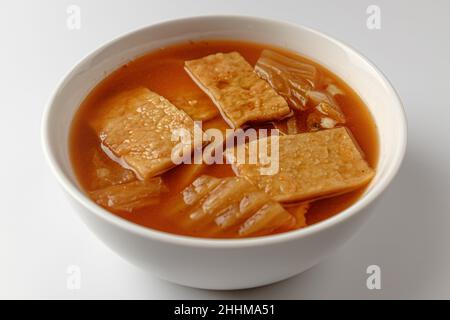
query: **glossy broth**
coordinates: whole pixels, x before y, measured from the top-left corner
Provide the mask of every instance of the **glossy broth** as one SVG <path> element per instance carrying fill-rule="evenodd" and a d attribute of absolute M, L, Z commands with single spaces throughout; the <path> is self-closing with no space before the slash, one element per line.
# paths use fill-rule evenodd
<path fill-rule="evenodd" d="M 120 92 L 140 86 L 144 86 L 172 101 L 179 92 L 188 92 L 204 95 L 203 91 L 193 82 L 184 69 L 184 61 L 199 58 L 213 53 L 237 51 L 252 65 L 256 63 L 263 49 L 270 49 L 289 56 L 294 56 L 294 54 L 274 47 L 252 43 L 231 41 L 201 41 L 180 44 L 160 49 L 145 55 L 124 65 L 100 82 L 82 103 L 73 120 L 70 136 L 70 155 L 75 174 L 82 188 L 87 192 L 97 189 L 96 167 L 92 160 L 94 154 L 100 154 L 104 163 L 112 170 L 118 165 L 103 154 L 98 137 L 89 125 L 89 121 L 97 116 L 101 102 Z M 295 55 L 296 59 L 315 65 L 323 75 L 330 78 L 344 91 L 345 95 L 335 97 L 346 118 L 346 123 L 365 155 L 366 160 L 372 168 L 376 168 L 378 153 L 378 138 L 376 126 L 367 108 L 357 94 L 340 79 L 325 68 L 305 58 Z M 108 209 L 114 214 L 140 225 L 167 232 L 198 237 L 208 236 L 195 230 L 186 231 L 174 224 L 168 216 L 171 201 L 187 184 L 181 184 L 180 178 L 189 165 L 181 165 L 163 174 L 162 177 L 170 192 L 163 194 L 159 204 L 130 212 L 125 212 Z M 307 225 L 317 223 L 338 213 L 352 205 L 364 193 L 364 188 L 342 195 L 314 201 L 306 214 Z M 213 164 L 201 173 L 219 177 L 234 176 L 231 166 L 224 164 Z M 216 127 L 223 128 L 228 127 L 220 116 L 203 124 L 203 128 Z M 299 128 L 304 130 L 305 115 L 298 115 Z"/>

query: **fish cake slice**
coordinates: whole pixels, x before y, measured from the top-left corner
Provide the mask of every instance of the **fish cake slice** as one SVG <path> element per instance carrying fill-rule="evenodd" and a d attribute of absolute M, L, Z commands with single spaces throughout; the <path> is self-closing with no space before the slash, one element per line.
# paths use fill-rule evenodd
<path fill-rule="evenodd" d="M 261 175 L 260 170 L 264 166 L 260 163 L 253 164 L 239 163 L 234 163 L 233 168 L 238 176 L 246 177 L 275 200 L 283 202 L 294 202 L 306 200 L 311 200 L 323 197 L 331 196 L 351 191 L 368 183 L 374 175 L 374 171 L 363 158 L 360 150 L 345 127 L 293 135 L 286 135 L 278 137 L 279 145 L 279 171 L 272 175 Z M 272 138 L 268 137 L 267 142 L 269 146 Z"/>
<path fill-rule="evenodd" d="M 179 94 L 175 97 L 169 100 L 180 109 L 186 112 L 193 120 L 198 121 L 207 121 L 219 116 L 219 112 L 209 97 L 204 93 L 200 91 L 199 93 L 193 92 L 183 92 Z M 199 90 L 198 88 L 195 89 Z"/>
<path fill-rule="evenodd" d="M 198 60 L 185 61 L 185 69 L 191 77 L 212 99 L 220 111 L 225 121 L 233 128 L 237 128 L 248 122 L 262 122 L 281 119 L 291 114 L 290 109 L 284 99 L 265 81 L 260 78 L 253 70 L 252 66 L 237 52 L 211 54 Z"/>
<path fill-rule="evenodd" d="M 119 94 L 109 99 L 101 108 L 101 112 L 92 125 L 101 139 L 103 150 L 112 158 L 126 168 L 133 170 L 141 179 L 151 178 L 175 166 L 171 158 L 172 149 L 180 142 L 171 140 L 172 134 L 176 129 L 186 129 L 191 135 L 192 140 L 194 136 L 194 121 L 183 111 L 179 109 L 163 97 L 142 86 Z M 192 142 L 191 152 L 196 146 Z"/>

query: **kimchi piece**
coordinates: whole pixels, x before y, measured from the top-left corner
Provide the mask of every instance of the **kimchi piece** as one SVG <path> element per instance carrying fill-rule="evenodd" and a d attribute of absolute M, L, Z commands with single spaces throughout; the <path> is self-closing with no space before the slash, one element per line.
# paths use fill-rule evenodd
<path fill-rule="evenodd" d="M 295 218 L 278 203 L 257 188 L 245 178 L 234 177 L 224 178 L 218 178 L 207 176 L 201 176 L 183 191 L 178 204 L 174 204 L 178 211 L 174 215 L 174 219 L 186 229 L 204 233 L 210 236 L 218 237 L 226 235 L 230 236 L 243 237 L 269 234 L 277 230 L 290 230 L 296 223 Z"/>
<path fill-rule="evenodd" d="M 345 124 L 346 120 L 344 114 L 335 99 L 333 94 L 327 91 L 318 91 L 312 90 L 307 92 L 307 95 L 311 103 L 315 106 L 313 110 L 308 114 L 307 121 L 307 127 L 309 131 L 313 131 L 323 129 L 330 129 L 334 127 L 339 124 Z"/>
<path fill-rule="evenodd" d="M 319 86 L 321 77 L 320 73 L 314 65 L 305 63 L 270 50 L 263 50 L 260 57 L 255 66 L 255 71 L 260 77 L 268 82 L 281 96 L 285 98 L 291 108 L 297 110 L 306 110 L 308 101 L 307 92 L 313 90 Z"/>
<path fill-rule="evenodd" d="M 294 115 L 286 119 L 285 119 L 278 121 L 273 122 L 272 124 L 274 128 L 279 130 L 282 134 L 296 134 L 301 132 L 300 127 L 298 124 L 296 115 L 294 113 Z"/>
<path fill-rule="evenodd" d="M 136 180 L 135 174 L 130 170 L 124 168 L 112 160 L 101 151 L 95 150 L 92 157 L 92 176 L 95 178 L 91 180 L 90 189 L 95 190 L 111 186 L 125 183 L 130 182 Z"/>
<path fill-rule="evenodd" d="M 322 129 L 329 129 L 341 124 L 345 124 L 345 117 L 334 97 L 345 93 L 332 83 L 328 83 L 325 90 L 320 90 L 323 80 L 320 72 L 315 66 L 281 54 L 270 50 L 263 50 L 261 55 L 255 66 L 255 71 L 259 76 L 267 81 L 279 94 L 285 98 L 291 108 L 298 111 L 304 111 L 309 110 L 306 126 L 309 131 L 314 131 Z M 294 134 L 299 132 L 296 128 L 291 126 L 282 132 L 288 134 Z M 273 123 L 275 127 L 285 128 L 285 124 L 290 124 L 283 121 L 277 121 Z M 296 123 L 291 120 L 291 124 Z"/>
<path fill-rule="evenodd" d="M 308 211 L 311 205 L 309 202 L 304 202 L 302 203 L 294 204 L 286 207 L 286 210 L 292 214 L 295 218 L 296 220 L 295 229 L 301 228 L 307 226 L 306 219 L 306 214 Z"/>
<path fill-rule="evenodd" d="M 187 113 L 193 120 L 198 121 L 207 121 L 212 119 L 218 116 L 219 112 L 209 97 L 202 92 L 198 93 L 186 92 L 182 92 L 172 99 L 170 99 L 172 103 L 180 109 Z"/>

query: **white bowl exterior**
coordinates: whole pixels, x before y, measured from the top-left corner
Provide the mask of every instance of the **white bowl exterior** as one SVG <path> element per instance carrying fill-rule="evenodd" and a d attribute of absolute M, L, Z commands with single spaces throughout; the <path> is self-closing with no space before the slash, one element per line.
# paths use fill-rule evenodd
<path fill-rule="evenodd" d="M 286 279 L 306 270 L 334 252 L 355 234 L 367 219 L 372 205 L 364 209 L 369 211 L 351 217 L 346 223 L 340 224 L 331 230 L 321 233 L 315 233 L 302 240 L 270 243 L 263 246 L 253 246 L 237 248 L 226 248 L 185 246 L 175 243 L 167 243 L 156 241 L 150 241 L 147 237 L 136 234 L 131 235 L 128 231 L 114 224 L 105 224 L 104 220 L 82 206 L 77 201 L 72 202 L 83 220 L 98 237 L 108 246 L 128 261 L 161 278 L 182 285 L 204 289 L 225 290 L 251 288 L 269 284 Z"/>
<path fill-rule="evenodd" d="M 44 115 L 43 138 L 45 152 L 59 180 L 71 196 L 78 212 L 84 221 L 108 246 L 131 262 L 153 272 L 164 279 L 189 286 L 213 289 L 239 289 L 263 285 L 284 279 L 304 271 L 338 248 L 356 232 L 372 211 L 368 205 L 387 185 L 396 173 L 403 157 L 406 144 L 406 123 L 400 101 L 389 83 L 373 65 L 353 50 L 333 39 L 307 28 L 260 18 L 219 16 L 182 19 L 151 26 L 122 37 L 102 47 L 82 60 L 64 79 L 54 94 Z M 179 42 L 199 39 L 238 39 L 269 44 L 295 51 L 316 61 L 333 71 L 355 90 L 368 106 L 377 124 L 380 143 L 380 156 L 376 175 L 364 196 L 353 206 L 333 218 L 306 229 L 280 235 L 248 240 L 206 240 L 170 235 L 138 226 L 114 216 L 90 201 L 78 186 L 72 170 L 68 153 L 68 135 L 73 116 L 82 101 L 93 87 L 108 74 L 127 62 L 149 51 Z"/>

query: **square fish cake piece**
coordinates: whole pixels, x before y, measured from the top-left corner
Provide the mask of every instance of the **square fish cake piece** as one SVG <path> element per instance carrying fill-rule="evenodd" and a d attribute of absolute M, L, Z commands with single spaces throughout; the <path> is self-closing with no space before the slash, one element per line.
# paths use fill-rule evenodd
<path fill-rule="evenodd" d="M 198 121 L 207 121 L 215 118 L 219 116 L 219 112 L 209 97 L 203 92 L 185 92 L 175 92 L 176 96 L 170 99 L 169 100 L 180 109 L 186 112 L 193 120 Z"/>
<path fill-rule="evenodd" d="M 260 78 L 253 70 L 252 66 L 237 52 L 221 53 L 214 54 L 195 60 L 185 61 L 185 69 L 191 77 L 211 98 L 219 109 L 225 121 L 233 128 L 237 128 L 248 122 L 263 122 L 273 120 L 281 119 L 291 114 L 290 108 L 288 107 L 287 103 L 267 82 Z"/>
<path fill-rule="evenodd" d="M 194 136 L 194 121 L 183 111 L 179 109 L 163 97 L 142 86 L 119 94 L 109 99 L 102 107 L 99 115 L 92 124 L 101 139 L 103 150 L 112 158 L 127 168 L 132 170 L 142 179 L 146 179 L 162 173 L 175 166 L 171 158 L 172 149 L 180 142 L 170 140 L 175 129 L 186 129 L 191 135 L 192 142 Z M 196 146 L 191 143 L 191 152 Z"/>
<path fill-rule="evenodd" d="M 278 136 L 279 152 L 278 159 L 279 163 L 278 172 L 272 175 L 260 175 L 260 169 L 264 166 L 260 163 L 253 164 L 241 163 L 234 163 L 233 168 L 238 176 L 246 177 L 275 200 L 283 202 L 294 202 L 308 200 L 313 200 L 318 198 L 336 195 L 351 191 L 368 183 L 374 175 L 374 171 L 364 159 L 358 146 L 345 127 L 293 135 Z M 268 137 L 267 145 L 271 144 L 272 138 Z"/>

